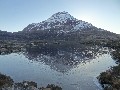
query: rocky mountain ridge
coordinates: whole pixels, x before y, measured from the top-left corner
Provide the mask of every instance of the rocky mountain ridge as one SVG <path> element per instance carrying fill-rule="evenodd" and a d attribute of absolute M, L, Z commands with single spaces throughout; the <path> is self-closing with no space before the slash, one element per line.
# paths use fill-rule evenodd
<path fill-rule="evenodd" d="M 30 24 L 21 31 L 17 32 L 9 33 L 11 32 L 0 31 L 0 39 L 3 40 L 20 40 L 47 40 L 51 41 L 58 40 L 67 41 L 84 42 L 94 42 L 98 41 L 103 42 L 114 40 L 120 40 L 120 35 L 116 34 L 106 30 L 99 28 L 98 28 L 94 26 L 90 23 L 80 20 L 79 20 L 75 18 L 67 12 L 63 11 L 64 12 L 59 12 L 52 15 L 51 17 L 46 20 L 39 23 L 34 23 Z"/>
<path fill-rule="evenodd" d="M 44 30 L 48 30 L 48 31 L 52 29 L 56 29 L 60 31 L 58 32 L 64 32 L 64 33 L 80 30 L 95 27 L 93 25 L 87 22 L 80 20 L 77 19 L 72 16 L 67 12 L 63 11 L 64 12 L 59 12 L 54 14 L 49 18 L 46 20 L 39 23 L 35 23 L 29 24 L 25 29 L 24 27 L 23 31 L 33 31 Z"/>

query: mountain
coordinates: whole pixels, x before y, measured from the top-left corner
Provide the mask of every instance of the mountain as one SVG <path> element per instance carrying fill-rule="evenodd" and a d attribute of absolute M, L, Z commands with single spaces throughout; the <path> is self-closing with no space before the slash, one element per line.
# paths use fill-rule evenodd
<path fill-rule="evenodd" d="M 58 41 L 69 41 L 82 42 L 80 43 L 87 42 L 106 42 L 112 40 L 120 40 L 120 35 L 116 34 L 106 30 L 99 28 L 98 28 L 94 26 L 90 23 L 80 20 L 79 20 L 75 18 L 67 12 L 63 11 L 64 12 L 59 12 L 54 14 L 49 18 L 46 20 L 39 23 L 34 23 L 30 24 L 21 31 L 17 32 L 12 32 L 14 33 L 4 31 L 0 31 L 0 40 L 7 39 L 8 41 L 8 39 L 20 41 L 25 40 L 29 41 L 32 40 L 41 40 Z"/>
<path fill-rule="evenodd" d="M 67 12 L 63 11 L 64 12 L 59 12 L 54 14 L 49 18 L 46 20 L 39 23 L 35 23 L 29 24 L 25 29 L 24 27 L 23 31 L 33 31 L 44 30 L 48 30 L 48 31 L 52 29 L 57 29 L 57 31 L 58 33 L 63 32 L 65 33 L 79 30 L 86 29 L 93 27 L 93 25 L 87 22 L 80 20 L 77 19 L 72 16 Z"/>
<path fill-rule="evenodd" d="M 106 30 L 99 28 L 98 28 L 94 26 L 90 23 L 80 20 L 77 19 L 72 16 L 67 12 L 63 11 L 64 12 L 59 12 L 54 14 L 49 18 L 46 20 L 39 23 L 34 23 L 30 24 L 26 27 L 23 29 L 22 34 L 24 34 L 25 38 L 29 39 L 29 40 L 33 39 L 48 40 L 58 40 L 73 41 L 77 41 L 82 42 L 87 41 L 85 42 L 90 41 L 106 41 L 104 42 L 111 40 L 119 40 L 120 38 L 120 36 L 116 34 Z"/>

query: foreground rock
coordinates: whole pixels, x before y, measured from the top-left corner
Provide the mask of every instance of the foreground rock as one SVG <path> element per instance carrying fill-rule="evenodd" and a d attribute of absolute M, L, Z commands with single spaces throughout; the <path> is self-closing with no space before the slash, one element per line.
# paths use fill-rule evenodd
<path fill-rule="evenodd" d="M 25 81 L 17 83 L 14 83 L 13 79 L 12 79 L 8 76 L 1 74 L 0 75 L 0 90 L 62 90 L 62 88 L 58 86 L 56 86 L 53 84 L 49 85 L 48 83 L 47 87 L 42 87 L 38 88 L 37 85 L 38 84 L 32 81 Z"/>
<path fill-rule="evenodd" d="M 111 69 L 112 70 L 107 70 L 106 72 L 102 72 L 98 78 L 99 81 L 104 89 L 105 90 L 120 90 L 120 65 L 118 66 L 116 66 Z"/>
<path fill-rule="evenodd" d="M 14 82 L 13 79 L 12 79 L 8 76 L 1 74 L 0 75 L 0 88 L 11 87 L 12 86 Z"/>

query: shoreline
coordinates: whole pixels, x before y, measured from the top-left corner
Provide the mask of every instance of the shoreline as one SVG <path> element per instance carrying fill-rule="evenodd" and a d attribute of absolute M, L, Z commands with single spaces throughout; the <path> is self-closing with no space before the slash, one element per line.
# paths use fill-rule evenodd
<path fill-rule="evenodd" d="M 104 90 L 120 90 L 120 43 L 118 42 L 119 43 L 115 43 L 112 47 L 115 51 L 112 52 L 111 55 L 113 59 L 114 61 L 115 59 L 115 61 L 117 65 L 118 66 L 114 66 L 104 72 L 100 73 L 101 74 L 97 77 L 99 82 L 102 86 Z"/>
<path fill-rule="evenodd" d="M 7 76 L 3 74 L 0 73 L 0 90 L 62 90 L 62 88 L 58 86 L 53 84 L 49 84 L 45 87 L 38 87 L 36 82 L 32 81 L 26 81 L 15 83 L 13 79 L 9 76 Z"/>

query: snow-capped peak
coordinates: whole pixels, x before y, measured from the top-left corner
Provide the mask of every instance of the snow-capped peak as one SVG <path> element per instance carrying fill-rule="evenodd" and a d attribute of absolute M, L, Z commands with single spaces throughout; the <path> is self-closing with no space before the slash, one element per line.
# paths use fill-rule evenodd
<path fill-rule="evenodd" d="M 24 27 L 24 31 L 32 31 L 45 30 L 49 30 L 52 29 L 50 30 L 54 29 L 52 30 L 56 29 L 56 31 L 61 31 L 68 32 L 80 30 L 90 28 L 92 27 L 92 24 L 89 23 L 81 20 L 79 20 L 70 15 L 68 12 L 62 11 L 64 12 L 59 12 L 54 14 L 49 18 L 46 20 L 39 23 L 35 23 L 28 25 L 25 29 Z"/>
<path fill-rule="evenodd" d="M 63 11 L 64 12 L 59 12 L 54 14 L 44 22 L 53 22 L 53 23 L 57 22 L 66 23 L 68 19 L 69 20 L 77 20 L 67 12 Z"/>

